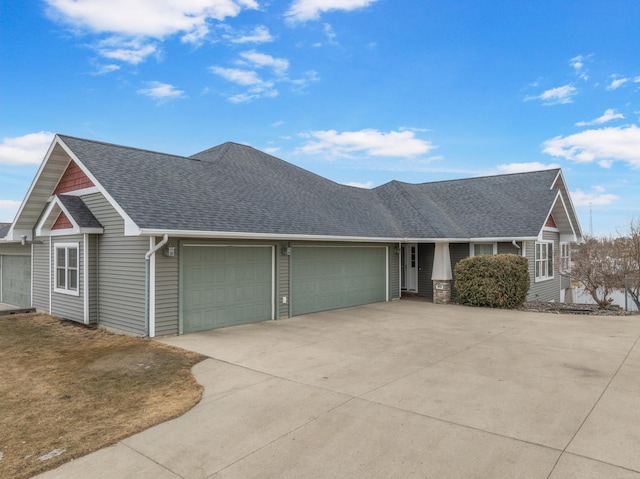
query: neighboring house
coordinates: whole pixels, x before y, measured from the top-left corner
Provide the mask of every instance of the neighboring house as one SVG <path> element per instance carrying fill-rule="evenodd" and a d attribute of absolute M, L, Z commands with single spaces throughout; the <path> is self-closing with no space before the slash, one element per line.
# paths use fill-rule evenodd
<path fill-rule="evenodd" d="M 142 336 L 177 334 L 396 299 L 405 294 L 415 294 L 444 303 L 455 298 L 452 271 L 456 262 L 469 255 L 508 253 L 522 254 L 529 259 L 531 279 L 530 299 L 559 301 L 570 280 L 560 272 L 571 242 L 581 241 L 582 233 L 560 169 L 420 184 L 393 181 L 371 190 L 340 185 L 250 147 L 229 142 L 186 158 L 178 156 L 56 135 L 12 224 L 0 234 L 4 302 L 36 308 L 64 318 Z"/>

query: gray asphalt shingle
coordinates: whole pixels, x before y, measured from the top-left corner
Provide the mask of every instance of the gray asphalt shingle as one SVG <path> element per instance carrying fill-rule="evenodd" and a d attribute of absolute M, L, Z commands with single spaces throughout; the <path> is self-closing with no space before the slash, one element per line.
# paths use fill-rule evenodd
<path fill-rule="evenodd" d="M 86 227 L 89 228 L 100 228 L 102 226 L 80 197 L 67 195 L 58 195 L 58 197 L 69 213 L 77 223 L 80 228 Z"/>
<path fill-rule="evenodd" d="M 226 143 L 188 157 L 160 153 L 64 136 L 59 136 L 139 227 L 146 229 L 256 233 L 292 235 L 337 236 L 381 238 L 448 238 L 536 236 L 543 224 L 557 192 L 548 189 L 559 172 L 555 170 L 418 184 L 411 184 L 394 181 L 370 190 L 341 185 L 253 148 L 235 143 Z"/>

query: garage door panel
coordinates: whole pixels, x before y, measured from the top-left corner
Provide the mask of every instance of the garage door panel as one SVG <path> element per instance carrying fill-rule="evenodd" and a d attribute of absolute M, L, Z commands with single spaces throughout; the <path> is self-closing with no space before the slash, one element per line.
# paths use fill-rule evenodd
<path fill-rule="evenodd" d="M 292 249 L 291 291 L 292 314 L 295 315 L 372 303 L 386 300 L 386 247 L 307 247 L 299 246 Z"/>
<path fill-rule="evenodd" d="M 31 307 L 31 262 L 29 256 L 18 256 L 2 255 L 2 262 L 1 281 L 2 289 L 2 302 L 12 305 L 22 307 Z"/>
<path fill-rule="evenodd" d="M 191 332 L 267 320 L 272 318 L 272 247 L 196 247 L 184 247 L 183 254 L 183 332 Z"/>

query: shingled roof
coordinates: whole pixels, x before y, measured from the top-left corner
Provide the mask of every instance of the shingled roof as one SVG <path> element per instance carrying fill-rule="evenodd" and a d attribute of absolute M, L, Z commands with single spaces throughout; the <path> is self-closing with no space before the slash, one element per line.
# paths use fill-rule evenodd
<path fill-rule="evenodd" d="M 188 157 L 160 153 L 64 136 L 58 136 L 140 229 L 185 231 L 378 238 L 459 238 L 536 237 L 542 227 L 558 193 L 551 188 L 560 171 L 554 170 L 418 184 L 393 181 L 372 190 L 341 185 L 251 147 L 234 143 L 226 143 Z"/>
<path fill-rule="evenodd" d="M 11 226 L 11 224 L 9 223 L 0 223 L 0 239 L 4 238 L 7 234 Z"/>

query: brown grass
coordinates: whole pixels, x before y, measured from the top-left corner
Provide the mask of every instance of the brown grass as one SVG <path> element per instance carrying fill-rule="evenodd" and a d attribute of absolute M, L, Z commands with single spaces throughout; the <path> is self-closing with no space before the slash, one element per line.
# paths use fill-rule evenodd
<path fill-rule="evenodd" d="M 0 316 L 0 457 L 0 477 L 26 478 L 111 444 L 157 424 L 182 415 L 200 401 L 203 390 L 190 373 L 191 366 L 203 360 L 204 356 L 143 339 L 123 336 L 38 314 Z M 39 459 L 55 450 L 65 452 L 46 460 Z"/>

